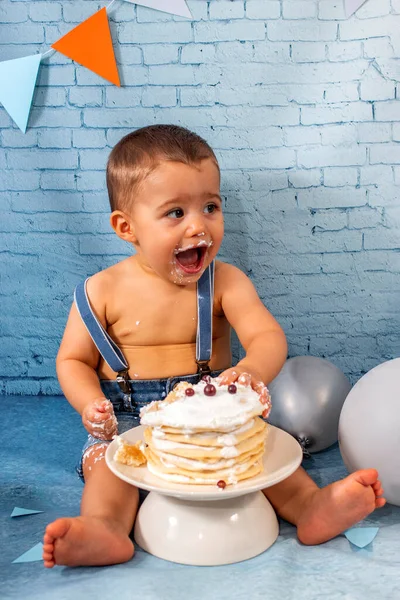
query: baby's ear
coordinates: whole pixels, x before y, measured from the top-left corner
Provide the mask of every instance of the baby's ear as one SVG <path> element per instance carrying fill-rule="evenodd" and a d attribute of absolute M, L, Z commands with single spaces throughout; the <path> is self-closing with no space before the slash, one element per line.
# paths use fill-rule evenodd
<path fill-rule="evenodd" d="M 117 210 L 111 213 L 110 219 L 110 223 L 116 234 L 123 240 L 133 244 L 137 244 L 137 238 L 136 238 L 134 225 L 132 220 L 127 214 L 122 211 Z"/>

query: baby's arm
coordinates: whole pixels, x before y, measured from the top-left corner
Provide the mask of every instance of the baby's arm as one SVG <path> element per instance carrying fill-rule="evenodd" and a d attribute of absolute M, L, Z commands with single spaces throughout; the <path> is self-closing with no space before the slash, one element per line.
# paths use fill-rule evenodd
<path fill-rule="evenodd" d="M 99 359 L 99 353 L 88 332 L 75 305 L 73 303 L 57 357 L 56 364 L 58 378 L 64 394 L 69 402 L 82 416 L 82 420 L 85 427 L 92 435 L 101 439 L 110 439 L 117 431 L 117 424 L 114 414 L 112 404 L 104 397 L 96 370 Z M 106 322 L 105 311 L 107 290 L 100 273 L 88 281 L 87 288 L 91 305 L 97 317 L 106 328 Z"/>
<path fill-rule="evenodd" d="M 240 341 L 246 352 L 245 356 L 235 367 L 224 372 L 222 376 L 223 383 L 230 383 L 240 378 L 243 373 L 248 373 L 251 377 L 251 384 L 256 390 L 259 383 L 267 384 L 275 378 L 281 369 L 287 357 L 287 344 L 283 330 L 261 301 L 250 279 L 239 269 L 225 263 L 219 263 L 219 268 L 216 275 L 216 293 L 220 295 L 222 309 L 227 319 L 237 334 Z"/>

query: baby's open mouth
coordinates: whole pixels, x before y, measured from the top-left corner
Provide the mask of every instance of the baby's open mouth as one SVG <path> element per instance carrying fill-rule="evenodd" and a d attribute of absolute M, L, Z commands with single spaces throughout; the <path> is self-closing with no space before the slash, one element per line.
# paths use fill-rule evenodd
<path fill-rule="evenodd" d="M 205 246 L 195 248 L 191 248 L 187 250 L 182 251 L 178 251 L 175 256 L 176 256 L 176 261 L 182 270 L 187 273 L 192 274 L 198 273 L 202 269 L 207 249 L 207 247 Z"/>

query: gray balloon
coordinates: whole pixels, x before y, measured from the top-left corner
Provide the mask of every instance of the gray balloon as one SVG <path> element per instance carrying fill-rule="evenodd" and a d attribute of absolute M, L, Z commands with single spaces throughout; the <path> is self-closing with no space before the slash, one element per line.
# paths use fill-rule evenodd
<path fill-rule="evenodd" d="M 340 369 L 325 359 L 309 356 L 299 356 L 287 360 L 279 374 L 268 386 L 271 396 L 272 408 L 268 421 L 272 424 L 286 431 L 295 437 L 301 444 L 306 452 L 313 453 L 326 449 L 338 441 L 338 426 L 340 413 L 344 402 L 351 388 L 350 382 Z"/>
<path fill-rule="evenodd" d="M 344 404 L 339 421 L 339 446 L 344 463 L 350 472 L 360 469 L 369 468 L 377 468 L 384 491 L 384 495 L 389 503 L 400 506 L 400 357 L 386 362 L 372 369 L 357 382 L 349 394 Z"/>

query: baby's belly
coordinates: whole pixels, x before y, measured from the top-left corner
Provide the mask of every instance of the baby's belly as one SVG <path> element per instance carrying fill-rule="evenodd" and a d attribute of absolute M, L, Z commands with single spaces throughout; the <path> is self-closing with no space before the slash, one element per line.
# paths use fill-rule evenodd
<path fill-rule="evenodd" d="M 180 344 L 176 345 L 150 346 L 120 346 L 129 366 L 130 379 L 149 379 L 164 378 L 195 373 L 197 369 L 194 344 Z M 229 340 L 223 338 L 213 339 L 213 353 L 210 365 L 211 370 L 221 370 L 231 367 L 231 354 Z M 101 358 L 97 369 L 100 379 L 115 379 L 116 374 Z"/>

